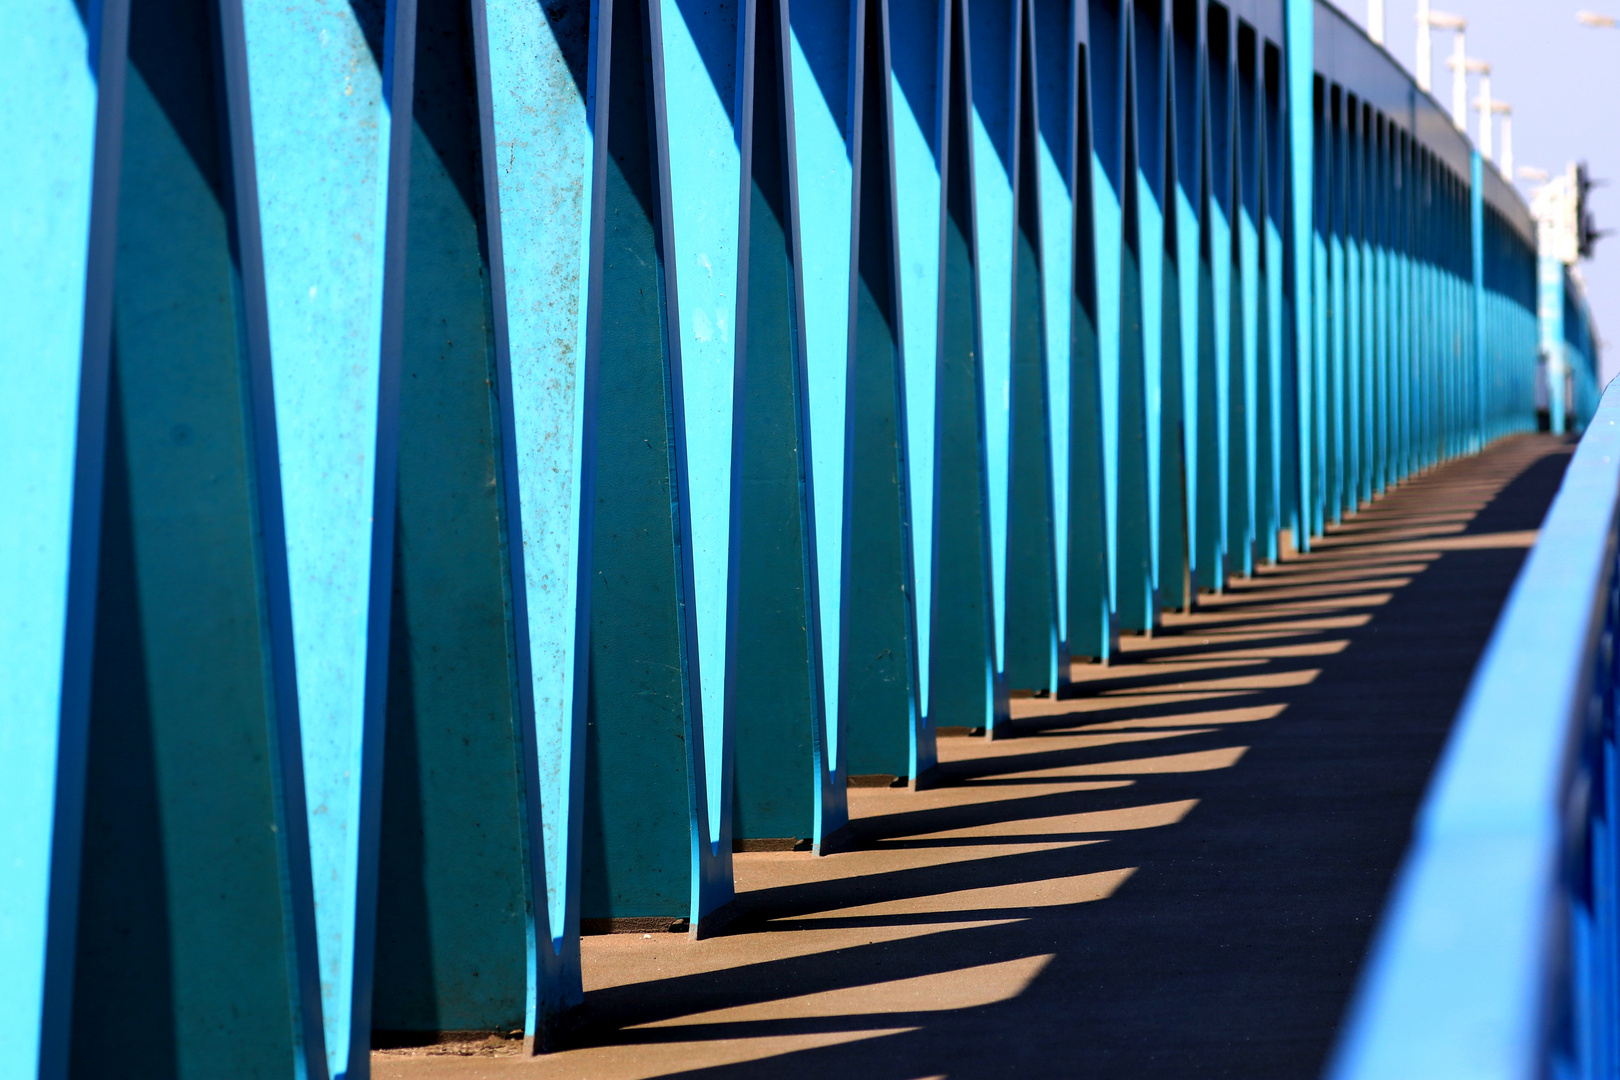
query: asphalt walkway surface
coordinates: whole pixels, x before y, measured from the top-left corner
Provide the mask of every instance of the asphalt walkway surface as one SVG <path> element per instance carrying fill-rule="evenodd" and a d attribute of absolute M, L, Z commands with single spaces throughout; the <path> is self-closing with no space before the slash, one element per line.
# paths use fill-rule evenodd
<path fill-rule="evenodd" d="M 942 786 L 927 791 L 851 788 L 855 849 L 822 858 L 792 851 L 737 855 L 740 916 L 722 936 L 695 943 L 678 934 L 618 934 L 584 938 L 585 1011 L 565 1050 L 531 1059 L 500 1038 L 373 1053 L 378 1080 L 638 1080 L 642 1078 L 900 1080 L 1009 1077 L 1309 1079 L 1319 1075 L 1451 720 L 1499 609 L 1561 479 L 1572 445 L 1548 436 L 1518 436 L 1406 483 L 1330 530 L 1309 555 L 1290 557 L 1174 616 L 1152 637 L 1126 637 L 1119 663 L 1074 666 L 1072 694 L 1014 701 L 1015 739 L 941 738 Z"/>

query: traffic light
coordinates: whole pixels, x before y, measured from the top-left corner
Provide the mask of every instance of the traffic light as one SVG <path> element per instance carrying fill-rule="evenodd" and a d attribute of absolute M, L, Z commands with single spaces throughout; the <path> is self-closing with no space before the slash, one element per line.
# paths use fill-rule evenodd
<path fill-rule="evenodd" d="M 1595 244 L 1602 237 L 1610 234 L 1612 230 L 1597 230 L 1589 201 L 1589 193 L 1594 187 L 1602 186 L 1605 182 L 1591 179 L 1586 162 L 1581 162 L 1575 166 L 1575 219 L 1577 231 L 1577 247 L 1579 256 L 1584 259 L 1591 258 Z"/>

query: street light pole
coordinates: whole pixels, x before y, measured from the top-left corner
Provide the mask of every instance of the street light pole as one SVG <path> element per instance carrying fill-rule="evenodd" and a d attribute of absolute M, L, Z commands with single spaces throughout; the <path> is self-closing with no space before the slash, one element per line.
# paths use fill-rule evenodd
<path fill-rule="evenodd" d="M 1489 94 L 1491 64 L 1479 59 L 1470 59 L 1457 53 L 1446 61 L 1453 72 L 1453 93 L 1452 110 L 1454 122 L 1458 128 L 1466 133 L 1467 114 L 1469 106 L 1466 93 L 1466 73 L 1472 73 L 1482 75 L 1482 93 Z M 1459 40 L 1463 37 L 1459 34 Z"/>
<path fill-rule="evenodd" d="M 1384 0 L 1369 0 L 1368 7 L 1368 33 L 1371 40 L 1375 43 L 1381 45 L 1385 44 L 1385 9 Z"/>
<path fill-rule="evenodd" d="M 1461 131 L 1466 132 L 1467 122 L 1467 62 L 1464 30 L 1458 30 L 1453 41 L 1453 52 L 1449 65 L 1452 69 L 1452 109 L 1454 125 Z"/>
<path fill-rule="evenodd" d="M 1514 169 L 1514 163 L 1512 141 L 1512 107 L 1506 102 L 1492 102 L 1492 111 L 1502 117 L 1500 171 L 1511 181 Z"/>
<path fill-rule="evenodd" d="M 1466 20 L 1458 15 L 1432 10 L 1428 0 L 1418 0 L 1417 22 L 1418 26 L 1417 67 L 1416 75 L 1419 87 L 1426 92 L 1432 92 L 1432 29 L 1443 29 L 1458 32 L 1459 40 L 1466 29 Z M 1463 45 L 1460 39 L 1454 46 L 1454 56 L 1464 56 Z M 1467 115 L 1464 111 L 1464 124 Z"/>
<path fill-rule="evenodd" d="M 1417 65 L 1416 76 L 1420 89 L 1427 91 L 1432 90 L 1431 52 L 1432 44 L 1429 0 L 1418 0 L 1418 10 L 1416 18 L 1418 25 L 1417 56 Z"/>

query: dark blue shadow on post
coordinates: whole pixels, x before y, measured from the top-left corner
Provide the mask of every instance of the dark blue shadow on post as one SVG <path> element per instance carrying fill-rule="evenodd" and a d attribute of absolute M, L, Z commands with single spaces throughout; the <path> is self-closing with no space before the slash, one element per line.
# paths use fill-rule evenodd
<path fill-rule="evenodd" d="M 1104 470 L 1102 377 L 1098 335 L 1099 303 L 1092 166 L 1093 153 L 1090 59 L 1089 5 L 1077 5 L 1076 13 L 1081 22 L 1080 41 L 1076 44 L 1073 115 L 1076 123 L 1074 268 L 1070 365 L 1070 500 L 1057 512 L 1069 514 L 1069 548 L 1057 556 L 1068 559 L 1068 626 L 1065 632 L 1071 658 L 1105 660 L 1113 653 L 1115 630 L 1109 599 Z"/>
<path fill-rule="evenodd" d="M 138 0 L 133 9 L 124 129 L 115 305 L 113 385 L 110 404 L 70 1057 L 72 1077 L 288 1077 L 321 1060 L 318 1020 L 301 1033 L 297 963 L 292 911 L 309 908 L 301 775 L 278 764 L 299 751 L 278 734 L 279 703 L 265 564 L 278 564 L 261 530 L 239 242 L 216 14 L 208 0 Z"/>
<path fill-rule="evenodd" d="M 1116 585 L 1117 611 L 1121 630 L 1145 631 L 1153 627 L 1156 603 L 1149 539 L 1150 523 L 1144 318 L 1139 204 L 1136 75 L 1133 49 L 1125 48 L 1122 197 L 1123 243 L 1120 279 L 1121 300 L 1118 384 L 1118 497 Z"/>
<path fill-rule="evenodd" d="M 969 149 L 970 127 L 967 90 L 963 3 L 951 0 L 947 153 L 944 165 L 945 230 L 941 282 L 943 312 L 936 396 L 937 439 L 934 595 L 930 676 L 931 718 L 936 731 L 940 728 L 987 728 L 994 722 L 996 681 L 994 669 L 987 483 L 986 478 L 982 354 L 980 348 Z"/>
<path fill-rule="evenodd" d="M 458 0 L 419 0 L 398 477 L 372 1044 L 402 1046 L 443 1031 L 508 1031 L 524 1027 L 528 901 L 515 660 L 501 511 L 505 478 L 501 474 L 479 139 L 469 12 Z"/>
<path fill-rule="evenodd" d="M 792 240 L 785 86 L 789 66 L 778 0 L 756 0 L 752 174 L 749 191 L 746 310 L 741 313 L 738 340 L 746 358 L 743 418 L 737 613 L 734 657 L 735 775 L 732 830 L 738 851 L 791 848 L 837 840 L 818 831 L 829 810 L 842 821 L 844 795 L 840 788 L 824 788 L 823 777 L 830 775 L 817 635 L 809 494 L 805 480 L 806 380 L 799 348 L 797 271 Z"/>
<path fill-rule="evenodd" d="M 849 489 L 840 692 L 845 726 L 845 763 L 849 776 L 891 776 L 925 783 L 934 763 L 934 747 L 913 746 L 918 721 L 914 647 L 915 617 L 910 586 L 912 576 L 902 432 L 904 423 L 903 381 L 897 337 L 899 313 L 895 277 L 894 195 L 889 148 L 888 80 L 881 0 L 860 0 L 864 22 L 861 145 L 857 162 L 858 264 L 847 422 L 851 457 L 846 483 Z M 920 775 L 913 775 L 913 753 Z"/>
<path fill-rule="evenodd" d="M 602 268 L 586 747 L 581 919 L 588 932 L 623 927 L 612 920 L 651 919 L 673 926 L 688 918 L 693 890 L 694 754 L 700 744 L 689 714 L 685 632 L 686 581 L 678 539 L 678 472 L 673 440 L 674 414 L 662 271 L 664 253 L 659 167 L 654 152 L 650 29 L 642 0 L 623 0 L 612 7 L 610 82 L 605 95 L 608 130 Z"/>
<path fill-rule="evenodd" d="M 1058 639 L 1048 389 L 1042 296 L 1043 292 L 1036 148 L 1038 125 L 1034 77 L 1033 21 L 1025 4 L 1016 50 L 1017 106 L 1015 210 L 1009 448 L 1005 683 L 1012 690 L 1055 692 Z"/>

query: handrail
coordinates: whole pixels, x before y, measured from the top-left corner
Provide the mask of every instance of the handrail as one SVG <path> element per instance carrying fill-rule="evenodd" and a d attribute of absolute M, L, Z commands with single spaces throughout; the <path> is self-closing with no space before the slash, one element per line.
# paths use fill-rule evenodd
<path fill-rule="evenodd" d="M 1480 1080 L 1611 1076 L 1619 1056 L 1614 1029 L 1616 923 L 1614 821 L 1616 765 L 1613 706 L 1617 515 L 1620 505 L 1620 385 L 1610 384 L 1581 443 L 1478 667 L 1428 794 L 1328 1076 L 1332 1080 L 1408 1077 Z"/>

